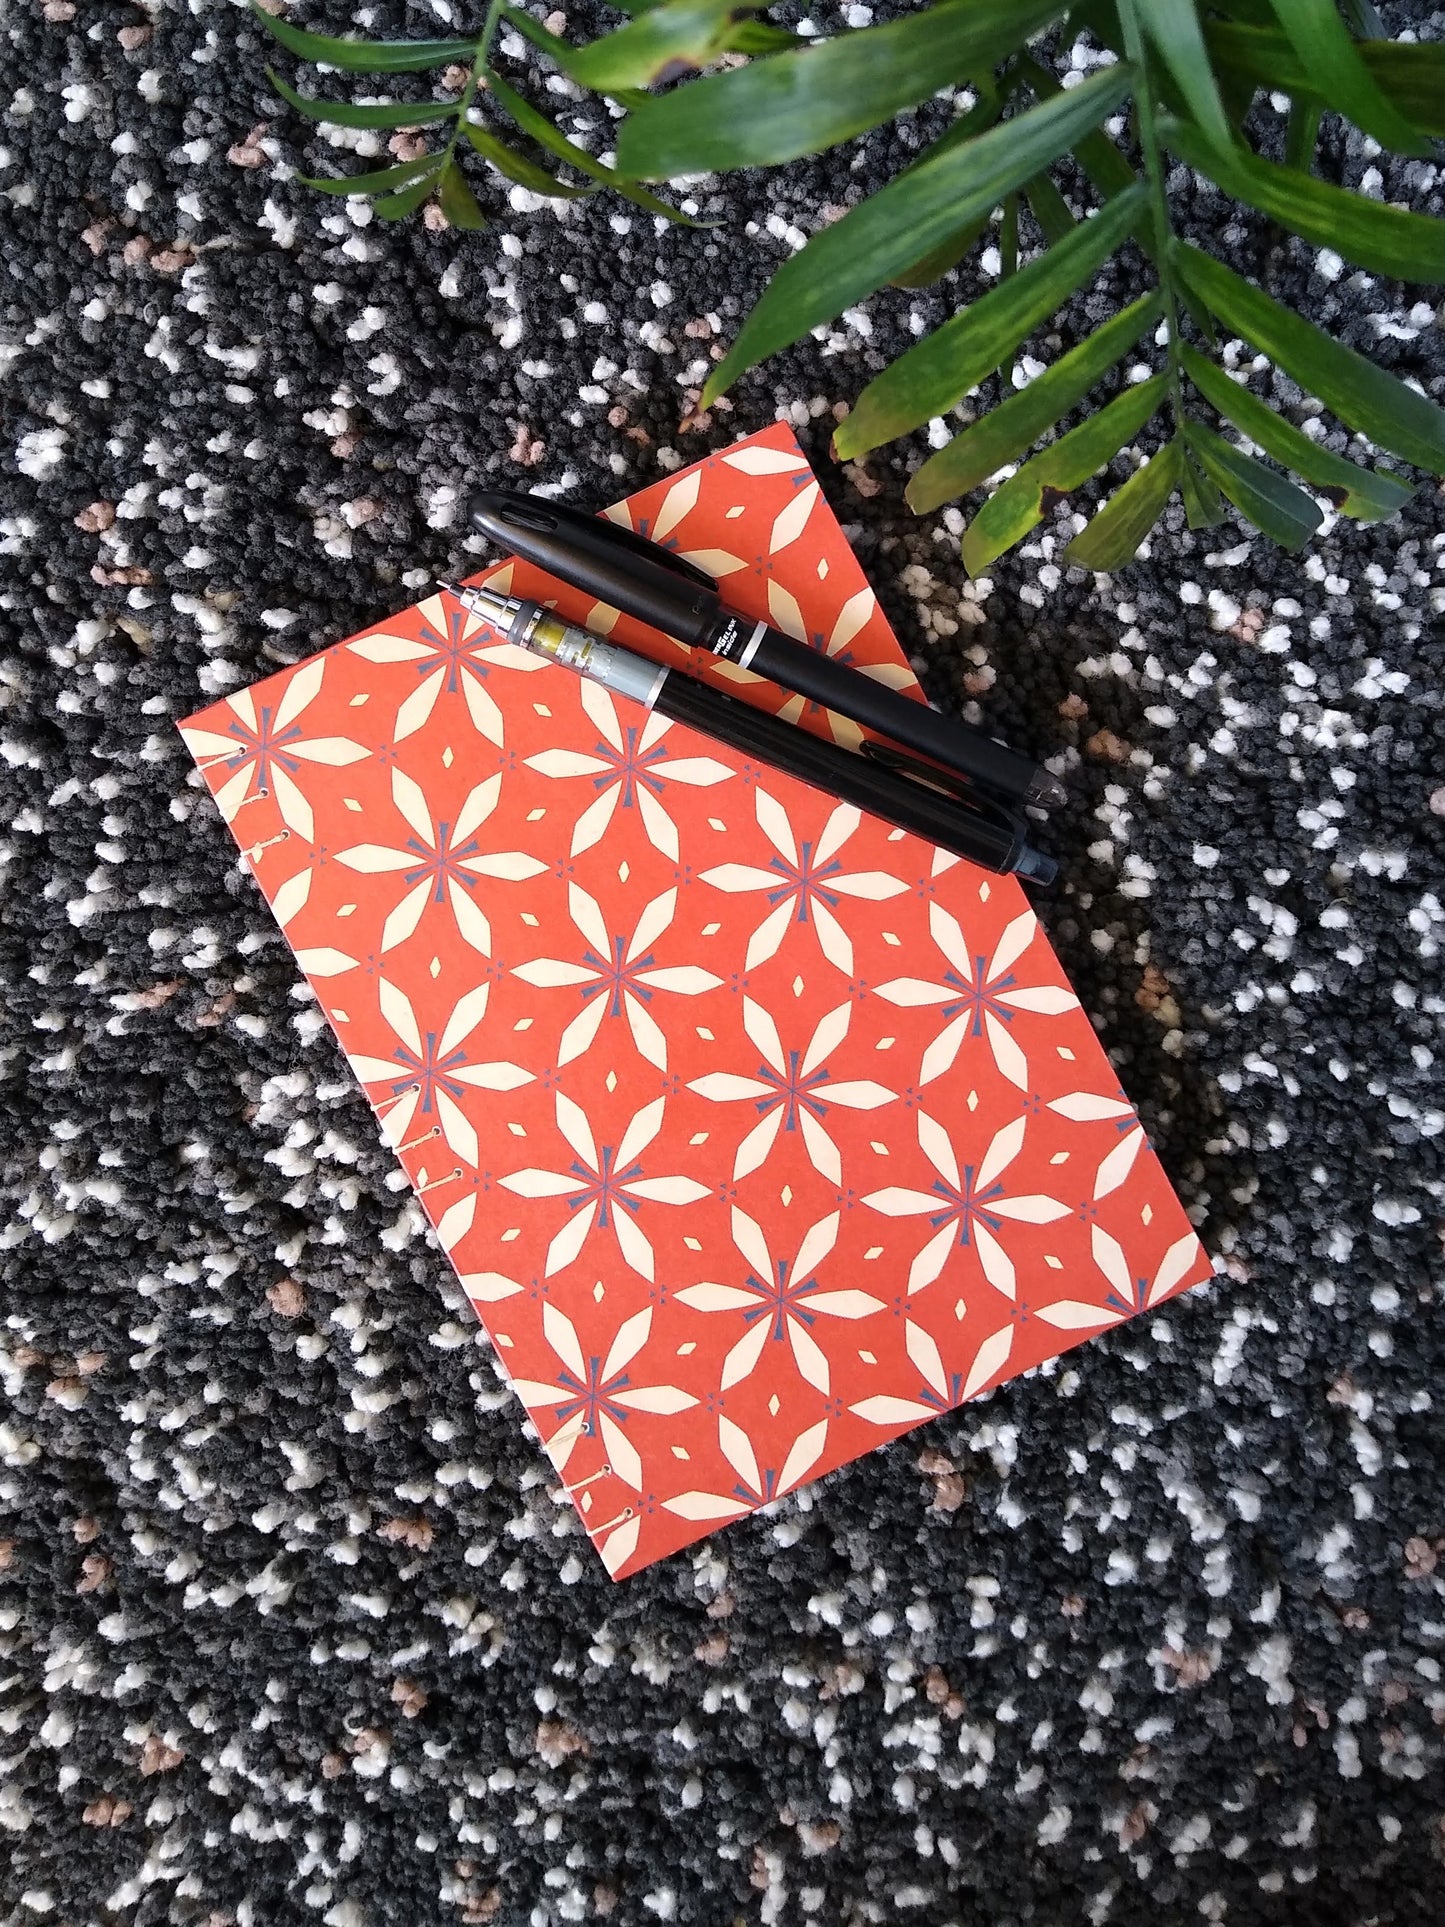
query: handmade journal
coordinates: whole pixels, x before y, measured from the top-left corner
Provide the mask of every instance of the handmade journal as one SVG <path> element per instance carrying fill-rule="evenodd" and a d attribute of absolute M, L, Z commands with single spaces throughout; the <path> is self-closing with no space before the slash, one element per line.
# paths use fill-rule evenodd
<path fill-rule="evenodd" d="M 181 732 L 608 1571 L 618 1579 L 1208 1276 L 1210 1266 L 1021 888 L 506 643 L 449 597 L 436 595 L 186 719 Z M 721 580 L 730 604 L 900 687 L 922 694 L 792 434 L 780 424 L 655 484 L 608 513 L 694 559 Z M 470 578 L 537 598 L 668 663 L 687 651 L 516 562 Z M 699 671 L 808 728 L 856 743 L 855 727 L 710 658 Z"/>

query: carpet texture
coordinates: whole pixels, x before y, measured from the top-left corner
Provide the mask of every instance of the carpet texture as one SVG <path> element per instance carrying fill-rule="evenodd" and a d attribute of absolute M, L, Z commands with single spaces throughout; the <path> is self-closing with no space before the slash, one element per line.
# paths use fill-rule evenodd
<path fill-rule="evenodd" d="M 485 234 L 382 227 L 291 177 L 361 165 L 275 101 L 260 33 L 236 5 L 52 0 L 8 12 L 1 110 L 0 930 L 5 1399 L 0 1547 L 0 1916 L 8 1923 L 694 1923 L 1389 1924 L 1436 1922 L 1445 1896 L 1445 1512 L 1441 1476 L 1441 892 L 1445 799 L 1439 644 L 1441 493 L 1429 482 L 1391 525 L 1335 523 L 1290 558 L 1235 523 L 1195 537 L 1172 508 L 1148 558 L 1106 580 L 1059 567 L 1073 505 L 977 585 L 960 568 L 955 512 L 914 522 L 900 495 L 927 437 L 845 474 L 827 458 L 833 406 L 988 276 L 984 263 L 923 294 L 893 293 L 745 381 L 700 431 L 678 428 L 712 350 L 800 237 L 907 159 L 944 112 L 937 105 L 822 161 L 691 189 L 712 229 L 671 229 L 613 197 L 559 209 L 493 183 Z M 382 616 L 470 558 L 457 506 L 483 480 L 615 497 L 782 412 L 794 422 L 932 694 L 1056 763 L 1075 801 L 1048 833 L 1064 874 L 1041 908 L 1050 932 L 1220 1269 L 1213 1283 L 614 1590 L 527 1431 L 173 727 L 179 717 Z M 1358 348 L 1445 397 L 1439 309 L 1421 292 L 1342 272 L 1178 177 L 1180 225 Z M 1433 164 L 1382 159 L 1336 129 L 1321 170 L 1435 214 L 1445 201 Z M 1030 350 L 1045 362 L 1142 283 L 1128 254 Z M 449 9 L 381 3 L 354 17 L 376 32 L 445 33 Z M 538 77 L 539 98 L 606 149 L 601 109 Z M 1445 15 L 1413 6 L 1389 19 L 1438 38 Z M 336 32 L 354 19 L 334 3 L 293 11 Z"/>

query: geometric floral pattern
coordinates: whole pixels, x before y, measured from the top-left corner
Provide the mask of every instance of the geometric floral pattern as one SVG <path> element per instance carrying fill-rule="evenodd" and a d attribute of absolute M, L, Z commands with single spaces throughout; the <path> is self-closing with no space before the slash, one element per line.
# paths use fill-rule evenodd
<path fill-rule="evenodd" d="M 1020 887 L 508 645 L 449 598 L 437 596 L 187 719 L 181 730 L 611 1575 L 620 1578 L 917 1424 L 1202 1280 L 1210 1267 Z M 790 432 L 781 424 L 656 485 L 608 513 L 712 569 L 737 606 L 915 696 L 918 687 Z M 478 578 L 538 596 L 664 662 L 680 647 L 514 562 Z M 854 726 L 729 665 L 707 661 L 706 675 L 811 730 L 856 743 Z"/>

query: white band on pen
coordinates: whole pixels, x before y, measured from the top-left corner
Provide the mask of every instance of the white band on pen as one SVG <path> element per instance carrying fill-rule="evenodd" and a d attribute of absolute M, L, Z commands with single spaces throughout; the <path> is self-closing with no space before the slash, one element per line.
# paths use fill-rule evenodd
<path fill-rule="evenodd" d="M 759 621 L 747 643 L 746 643 L 736 659 L 738 668 L 748 668 L 769 626 L 765 621 Z"/>

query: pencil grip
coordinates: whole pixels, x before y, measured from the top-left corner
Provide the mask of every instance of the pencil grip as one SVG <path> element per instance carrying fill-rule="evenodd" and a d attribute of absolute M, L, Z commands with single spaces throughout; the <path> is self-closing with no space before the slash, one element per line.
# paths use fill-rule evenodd
<path fill-rule="evenodd" d="M 945 716 L 913 698 L 897 692 L 859 670 L 838 661 L 769 627 L 760 639 L 748 665 L 753 671 L 927 757 L 1009 799 L 1023 797 L 1036 773 L 1029 758 L 998 743 L 970 725 Z"/>

